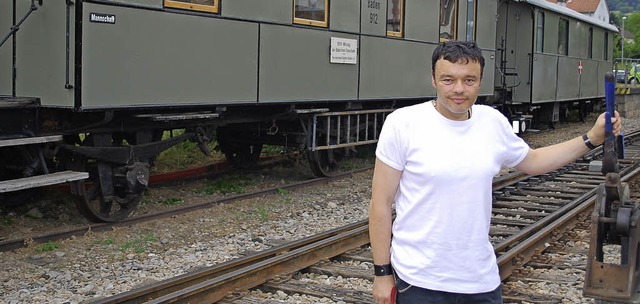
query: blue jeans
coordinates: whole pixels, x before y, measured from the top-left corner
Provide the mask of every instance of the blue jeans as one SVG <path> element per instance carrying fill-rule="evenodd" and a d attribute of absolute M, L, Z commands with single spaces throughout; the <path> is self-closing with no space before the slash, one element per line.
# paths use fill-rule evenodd
<path fill-rule="evenodd" d="M 398 277 L 396 275 L 396 286 L 398 291 L 396 304 L 425 304 L 429 303 L 446 304 L 503 304 L 501 286 L 499 286 L 494 290 L 489 292 L 476 294 L 467 294 L 453 293 L 426 289 L 410 285 Z"/>

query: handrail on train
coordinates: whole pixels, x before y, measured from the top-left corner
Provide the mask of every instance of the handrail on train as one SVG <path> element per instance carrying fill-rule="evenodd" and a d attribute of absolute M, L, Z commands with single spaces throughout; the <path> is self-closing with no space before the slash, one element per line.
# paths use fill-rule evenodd
<path fill-rule="evenodd" d="M 11 26 L 9 33 L 0 41 L 0 47 L 11 37 L 19 30 L 21 24 L 30 16 L 32 12 L 38 9 L 39 8 L 36 4 L 37 1 L 40 6 L 42 6 L 42 0 L 31 0 L 31 5 L 28 12 L 21 18 L 19 22 Z M 15 1 L 14 4 L 15 6 Z"/>

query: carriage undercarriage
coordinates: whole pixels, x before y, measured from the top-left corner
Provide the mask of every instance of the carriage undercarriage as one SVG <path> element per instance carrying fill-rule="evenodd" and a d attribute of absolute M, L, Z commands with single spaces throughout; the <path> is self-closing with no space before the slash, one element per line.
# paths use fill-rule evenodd
<path fill-rule="evenodd" d="M 0 140 L 0 154 L 5 155 L 0 162 L 4 173 L 0 182 L 0 194 L 4 204 L 22 204 L 33 192 L 28 189 L 46 185 L 41 182 L 32 182 L 45 176 L 49 179 L 48 185 L 70 182 L 71 193 L 77 197 L 76 204 L 82 214 L 95 221 L 113 222 L 126 218 L 138 205 L 144 192 L 148 186 L 151 168 L 157 156 L 164 151 L 185 141 L 194 141 L 205 155 L 210 155 L 209 142 L 215 140 L 219 149 L 234 168 L 249 168 L 258 161 L 264 144 L 300 148 L 306 151 L 311 170 L 315 176 L 330 176 L 339 172 L 341 163 L 354 156 L 358 147 L 376 144 L 385 116 L 392 111 L 388 103 L 381 109 L 345 109 L 315 108 L 297 109 L 293 106 L 257 107 L 255 115 L 243 108 L 240 112 L 227 108 L 213 110 L 192 109 L 188 112 L 166 112 L 154 114 L 141 114 L 135 111 L 100 113 L 78 113 L 56 109 L 43 109 L 36 104 L 29 108 L 21 107 L 19 113 L 30 131 L 16 130 L 16 132 L 34 134 L 29 141 L 12 139 Z M 184 129 L 180 135 L 163 138 L 164 131 Z M 8 187 L 18 179 L 22 181 L 19 187 Z M 53 121 L 74 122 L 63 126 L 57 125 Z M 270 112 L 268 120 L 259 120 L 255 117 L 265 117 L 265 112 Z M 226 117 L 223 124 L 220 116 Z"/>

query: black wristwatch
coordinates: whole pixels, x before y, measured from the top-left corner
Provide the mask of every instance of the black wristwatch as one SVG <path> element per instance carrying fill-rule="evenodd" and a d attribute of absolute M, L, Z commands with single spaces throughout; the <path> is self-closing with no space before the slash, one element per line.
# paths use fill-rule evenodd
<path fill-rule="evenodd" d="M 595 149 L 597 147 L 591 143 L 591 142 L 586 133 L 582 135 L 582 138 L 585 145 L 591 150 Z"/>
<path fill-rule="evenodd" d="M 374 275 L 377 276 L 384 276 L 391 275 L 393 272 L 391 264 L 379 265 L 375 265 L 374 263 Z"/>

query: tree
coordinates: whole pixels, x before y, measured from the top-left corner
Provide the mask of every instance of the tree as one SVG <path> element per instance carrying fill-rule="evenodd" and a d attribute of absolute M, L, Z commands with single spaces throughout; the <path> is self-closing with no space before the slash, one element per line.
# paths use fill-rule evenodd
<path fill-rule="evenodd" d="M 640 59 L 640 12 L 637 11 L 630 14 L 624 14 L 627 18 L 624 22 L 624 31 L 630 33 L 634 36 L 632 37 L 625 36 L 624 49 L 624 57 L 629 58 Z M 620 58 L 621 56 L 622 38 L 620 33 L 615 35 L 614 40 L 614 58 Z M 622 14 L 611 12 L 610 18 L 614 24 L 616 24 L 622 32 Z"/>

